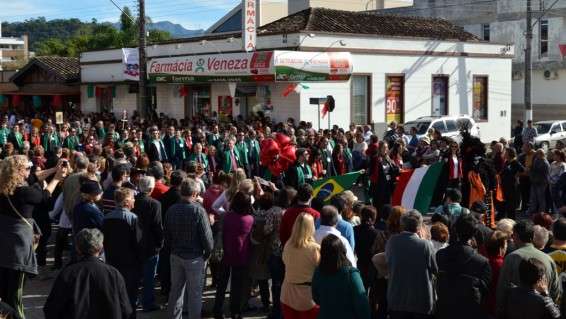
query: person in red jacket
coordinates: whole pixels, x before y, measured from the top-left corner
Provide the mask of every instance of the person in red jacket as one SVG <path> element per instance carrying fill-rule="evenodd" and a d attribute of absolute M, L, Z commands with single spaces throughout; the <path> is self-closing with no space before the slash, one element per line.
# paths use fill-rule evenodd
<path fill-rule="evenodd" d="M 504 259 L 507 249 L 507 245 L 508 235 L 500 231 L 495 231 L 486 243 L 486 253 L 492 272 L 492 277 L 489 286 L 489 291 L 485 303 L 486 309 L 489 315 L 495 317 L 496 313 L 496 290 L 501 268 L 503 267 Z"/>
<path fill-rule="evenodd" d="M 291 207 L 286 210 L 284 215 L 283 215 L 280 227 L 280 240 L 283 247 L 287 241 L 290 237 L 295 220 L 300 214 L 304 212 L 312 215 L 315 220 L 319 219 L 320 214 L 316 209 L 311 208 L 310 204 L 312 199 L 313 189 L 311 185 L 306 183 L 299 186 L 297 190 L 296 203 Z"/>

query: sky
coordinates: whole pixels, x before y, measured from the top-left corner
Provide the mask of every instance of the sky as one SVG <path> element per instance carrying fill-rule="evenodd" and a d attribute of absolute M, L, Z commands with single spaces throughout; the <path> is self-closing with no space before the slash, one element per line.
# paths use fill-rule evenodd
<path fill-rule="evenodd" d="M 99 21 L 105 21 L 114 22 L 118 21 L 121 12 L 112 4 L 111 0 L 0 0 L 0 20 L 12 22 L 43 16 L 48 20 L 64 18 L 78 18 L 84 21 L 91 21 L 94 17 Z M 151 17 L 153 21 L 169 21 L 180 24 L 187 29 L 206 29 L 238 4 L 242 0 L 146 0 L 146 15 Z M 137 15 L 137 0 L 113 0 L 119 7 L 128 6 Z"/>

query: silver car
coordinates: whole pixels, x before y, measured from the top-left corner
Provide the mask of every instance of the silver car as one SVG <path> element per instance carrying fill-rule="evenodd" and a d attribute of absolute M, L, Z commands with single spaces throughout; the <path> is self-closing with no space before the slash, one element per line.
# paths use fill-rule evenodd
<path fill-rule="evenodd" d="M 542 121 L 534 123 L 534 126 L 537 130 L 538 135 L 535 139 L 535 146 L 542 148 L 546 151 L 556 146 L 556 142 L 562 140 L 566 138 L 566 121 Z"/>

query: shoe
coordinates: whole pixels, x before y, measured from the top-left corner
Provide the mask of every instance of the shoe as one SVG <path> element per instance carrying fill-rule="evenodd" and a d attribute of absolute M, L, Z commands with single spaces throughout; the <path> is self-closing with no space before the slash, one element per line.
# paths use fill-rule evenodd
<path fill-rule="evenodd" d="M 152 305 L 146 308 L 143 308 L 143 312 L 151 312 L 158 311 L 164 309 L 159 305 Z"/>

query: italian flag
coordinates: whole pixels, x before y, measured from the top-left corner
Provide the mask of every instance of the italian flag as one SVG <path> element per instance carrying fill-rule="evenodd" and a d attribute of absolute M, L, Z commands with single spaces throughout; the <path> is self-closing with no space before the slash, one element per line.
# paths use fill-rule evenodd
<path fill-rule="evenodd" d="M 442 170 L 443 163 L 439 162 L 431 165 L 410 170 L 403 170 L 400 175 L 392 199 L 392 204 L 395 206 L 400 205 L 407 209 L 415 209 L 424 214 L 428 212 L 433 195 L 435 191 L 438 180 Z"/>

